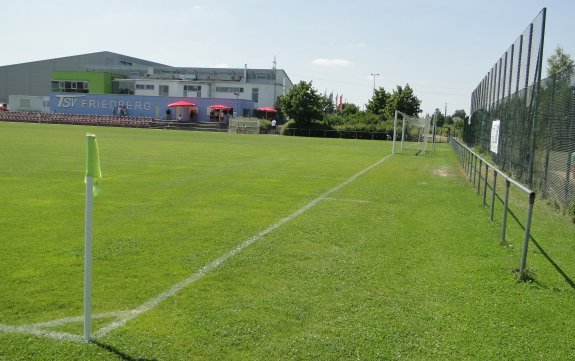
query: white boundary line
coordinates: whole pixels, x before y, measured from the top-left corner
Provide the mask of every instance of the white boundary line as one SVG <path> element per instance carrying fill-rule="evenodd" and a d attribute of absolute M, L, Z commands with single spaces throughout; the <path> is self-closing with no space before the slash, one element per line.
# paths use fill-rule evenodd
<path fill-rule="evenodd" d="M 46 322 L 37 323 L 29 325 L 25 325 L 15 326 L 0 324 L 0 332 L 11 333 L 29 334 L 60 340 L 79 342 L 85 342 L 84 338 L 81 336 L 65 332 L 49 330 L 49 328 L 59 326 L 70 323 L 79 323 L 84 320 L 84 316 L 78 316 L 74 317 L 70 317 Z M 110 318 L 118 318 L 123 316 L 130 311 L 120 311 L 116 312 L 111 312 L 94 314 L 91 319 Z"/>
<path fill-rule="evenodd" d="M 341 202 L 354 203 L 370 203 L 372 202 L 367 200 L 353 199 L 345 199 L 339 198 L 327 197 L 323 199 L 326 200 L 328 200 Z"/>
<path fill-rule="evenodd" d="M 116 329 L 123 326 L 130 321 L 140 315 L 153 309 L 168 298 L 172 297 L 191 284 L 217 268 L 230 258 L 284 224 L 292 220 L 319 203 L 330 195 L 356 180 L 356 179 L 385 161 L 392 155 L 390 154 L 361 171 L 352 176 L 347 180 L 317 197 L 295 212 L 266 228 L 215 260 L 205 266 L 189 277 L 173 285 L 172 287 L 147 301 L 138 307 L 130 311 L 111 312 L 95 315 L 94 318 L 114 317 L 116 320 L 100 328 L 94 335 L 95 339 L 104 337 Z M 63 319 L 30 325 L 16 326 L 0 325 L 0 332 L 8 332 L 25 333 L 57 339 L 70 341 L 83 342 L 82 336 L 65 333 L 46 330 L 42 330 L 41 327 L 52 327 L 71 322 L 80 322 L 83 317 L 71 317 Z"/>

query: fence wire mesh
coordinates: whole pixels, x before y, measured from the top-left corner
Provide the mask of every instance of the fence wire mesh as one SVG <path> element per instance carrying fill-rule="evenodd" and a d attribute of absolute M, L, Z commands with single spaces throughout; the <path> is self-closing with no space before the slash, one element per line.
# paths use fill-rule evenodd
<path fill-rule="evenodd" d="M 536 190 L 545 198 L 553 200 L 557 207 L 567 209 L 575 205 L 575 70 L 571 68 L 530 86 L 502 100 L 489 109 L 479 109 L 472 114 L 470 124 L 464 125 L 464 140 L 468 145 L 481 147 L 484 151 L 490 149 L 492 122 L 500 119 L 498 154 L 491 153 L 492 158 L 497 165 L 523 183 Z"/>
<path fill-rule="evenodd" d="M 558 208 L 575 209 L 575 79 L 573 67 L 541 81 L 541 74 L 546 15 L 546 9 L 543 9 L 526 29 L 496 63 L 472 93 L 470 122 L 464 125 L 463 139 L 470 146 L 477 146 L 485 150 L 490 150 L 493 121 L 499 120 L 498 150 L 491 153 L 493 160 L 501 169 L 539 193 L 544 198 L 553 200 Z"/>

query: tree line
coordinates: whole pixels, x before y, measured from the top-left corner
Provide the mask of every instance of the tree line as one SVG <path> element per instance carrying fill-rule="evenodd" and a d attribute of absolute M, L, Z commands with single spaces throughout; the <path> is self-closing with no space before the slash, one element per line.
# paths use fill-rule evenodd
<path fill-rule="evenodd" d="M 381 132 L 392 134 L 393 130 L 393 121 L 396 110 L 409 115 L 416 116 L 421 112 L 421 101 L 415 94 L 409 84 L 398 86 L 390 92 L 386 91 L 383 87 L 376 89 L 366 105 L 365 111 L 360 110 L 358 106 L 352 103 L 345 103 L 339 108 L 337 104 L 337 99 L 320 93 L 313 87 L 312 82 L 301 81 L 293 86 L 287 94 L 278 97 L 276 104 L 280 120 L 285 123 L 283 129 L 297 128 L 354 131 Z M 436 108 L 436 117 L 441 126 L 445 125 L 462 127 L 464 121 L 468 119 L 464 110 L 458 110 L 451 115 L 446 117 Z"/>

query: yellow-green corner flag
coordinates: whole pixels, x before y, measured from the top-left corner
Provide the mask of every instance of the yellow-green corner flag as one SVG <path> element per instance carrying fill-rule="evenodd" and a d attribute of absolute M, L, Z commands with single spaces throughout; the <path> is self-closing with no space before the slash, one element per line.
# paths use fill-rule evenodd
<path fill-rule="evenodd" d="M 99 188 L 99 181 L 102 176 L 100 164 L 98 145 L 96 135 L 88 133 L 87 136 L 87 150 L 86 177 L 91 176 L 93 180 L 93 189 L 94 195 L 97 195 Z"/>

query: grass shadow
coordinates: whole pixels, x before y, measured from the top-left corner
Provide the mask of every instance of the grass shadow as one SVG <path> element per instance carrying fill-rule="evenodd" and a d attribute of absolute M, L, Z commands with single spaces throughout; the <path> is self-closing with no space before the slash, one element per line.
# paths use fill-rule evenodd
<path fill-rule="evenodd" d="M 137 358 L 129 355 L 125 353 L 110 345 L 100 342 L 96 340 L 93 340 L 90 342 L 105 350 L 119 357 L 123 360 L 130 361 L 157 361 L 156 357 L 151 359 L 143 358 Z"/>
<path fill-rule="evenodd" d="M 535 239 L 530 233 L 530 241 L 537 247 L 540 252 L 550 263 L 556 270 L 575 291 L 575 283 L 572 278 L 569 277 L 563 270 L 548 254 L 539 243 Z M 515 220 L 521 228 L 525 231 L 525 227 L 519 220 L 513 212 L 509 208 L 508 212 Z"/>
<path fill-rule="evenodd" d="M 540 252 L 551 264 L 559 273 L 571 287 L 575 290 L 575 283 L 561 268 L 547 253 L 535 239 L 531 236 L 530 235 L 530 239 L 533 243 L 538 248 Z"/>

